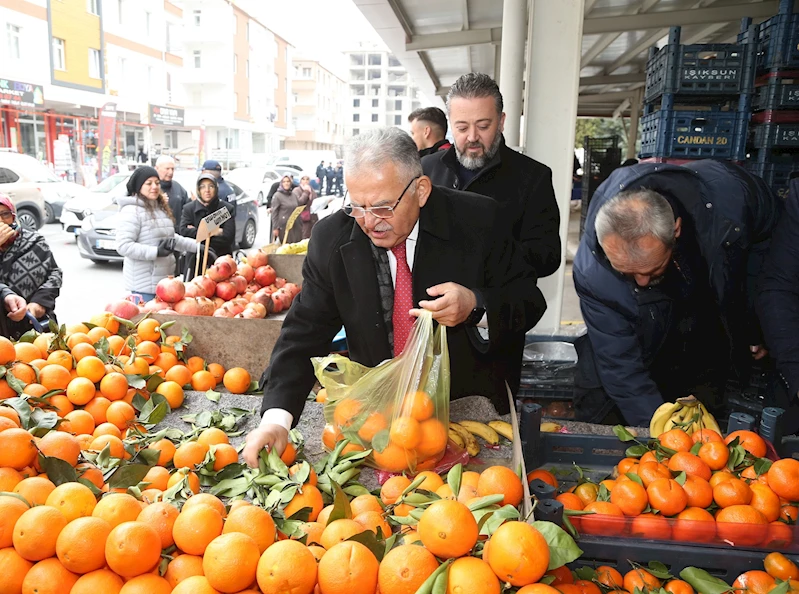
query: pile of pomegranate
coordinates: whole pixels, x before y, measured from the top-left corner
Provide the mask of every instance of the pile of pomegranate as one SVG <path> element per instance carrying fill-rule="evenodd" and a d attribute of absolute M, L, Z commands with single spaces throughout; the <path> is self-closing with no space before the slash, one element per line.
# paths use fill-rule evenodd
<path fill-rule="evenodd" d="M 196 277 L 188 283 L 172 277 L 163 278 L 156 286 L 156 298 L 138 307 L 126 300 L 111 304 L 106 309 L 119 316 L 128 319 L 139 313 L 157 313 L 247 319 L 259 319 L 287 310 L 295 296 L 300 292 L 300 287 L 277 276 L 275 271 L 268 263 L 268 255 L 255 249 L 247 255 L 247 263 L 237 264 L 232 256 L 222 256 L 207 270 L 205 275 Z"/>

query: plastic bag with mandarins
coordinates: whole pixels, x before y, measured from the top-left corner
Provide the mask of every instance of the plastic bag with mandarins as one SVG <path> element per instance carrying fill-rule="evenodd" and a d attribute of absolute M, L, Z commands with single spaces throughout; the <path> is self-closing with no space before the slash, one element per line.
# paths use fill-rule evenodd
<path fill-rule="evenodd" d="M 413 326 L 404 350 L 399 356 L 385 361 L 373 368 L 368 368 L 339 355 L 312 359 L 316 375 L 328 395 L 324 410 L 326 425 L 323 440 L 326 449 L 332 450 L 338 440 L 346 438 L 350 441 L 350 448 L 372 450 L 367 462 L 376 468 L 390 472 L 414 472 L 433 469 L 444 455 L 448 441 L 450 382 L 450 367 L 445 326 L 435 328 L 430 312 L 423 312 Z"/>

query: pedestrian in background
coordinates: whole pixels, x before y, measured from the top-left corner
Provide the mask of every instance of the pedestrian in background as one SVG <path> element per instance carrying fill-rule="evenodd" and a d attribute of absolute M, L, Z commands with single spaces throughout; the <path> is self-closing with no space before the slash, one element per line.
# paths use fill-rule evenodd
<path fill-rule="evenodd" d="M 319 184 L 319 192 L 322 193 L 323 191 L 323 187 L 325 182 L 326 174 L 326 169 L 324 163 L 323 159 L 317 167 L 316 170 L 317 183 Z"/>
<path fill-rule="evenodd" d="M 173 179 L 175 167 L 175 161 L 171 156 L 165 155 L 160 155 L 156 161 L 155 168 L 159 176 L 161 189 L 167 196 L 170 209 L 175 220 L 175 230 L 178 231 L 178 223 L 183 212 L 183 208 L 190 200 L 188 193 L 178 182 Z"/>
<path fill-rule="evenodd" d="M 325 171 L 326 179 L 326 195 L 333 195 L 333 188 L 335 181 L 335 170 L 330 162 L 329 162 Z"/>
<path fill-rule="evenodd" d="M 134 171 L 127 183 L 127 196 L 117 199 L 120 209 L 119 222 L 116 234 L 116 250 L 123 258 L 123 275 L 125 290 L 140 295 L 146 301 L 154 299 L 156 285 L 162 279 L 175 273 L 175 252 L 191 252 L 195 250 L 195 242 L 176 233 L 174 221 L 167 197 L 161 192 L 158 172 L 153 167 L 145 166 Z"/>
<path fill-rule="evenodd" d="M 343 189 L 344 183 L 343 181 L 344 177 L 343 165 L 339 162 L 336 166 L 335 174 L 336 188 L 336 192 L 335 192 L 337 196 L 343 197 L 344 193 Z"/>
<path fill-rule="evenodd" d="M 309 176 L 303 176 L 300 181 L 300 185 L 293 189 L 292 193 L 300 206 L 304 205 L 305 209 L 301 213 L 299 218 L 302 223 L 302 239 L 306 239 L 310 238 L 312 229 L 318 220 L 317 214 L 311 214 L 311 206 L 317 195 L 311 186 Z"/>
<path fill-rule="evenodd" d="M 297 218 L 292 225 L 286 239 L 286 231 L 288 226 L 289 220 L 294 212 L 300 206 L 299 197 L 293 193 L 293 182 L 291 176 L 287 175 L 281 179 L 281 184 L 273 196 L 271 204 L 271 210 L 273 237 L 280 243 L 293 243 L 302 240 L 302 226 Z"/>
<path fill-rule="evenodd" d="M 441 150 L 448 150 L 452 145 L 446 138 L 448 128 L 446 114 L 440 109 L 436 107 L 419 108 L 412 112 L 408 117 L 411 135 L 418 149 L 420 158 Z"/>

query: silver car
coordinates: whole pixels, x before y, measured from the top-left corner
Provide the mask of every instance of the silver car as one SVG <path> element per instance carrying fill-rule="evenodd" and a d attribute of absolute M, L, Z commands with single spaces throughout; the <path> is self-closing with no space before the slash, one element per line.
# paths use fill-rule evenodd
<path fill-rule="evenodd" d="M 39 230 L 47 220 L 45 197 L 42 188 L 47 182 L 45 172 L 49 174 L 49 170 L 33 158 L 16 153 L 0 152 L 0 192 L 9 196 L 17 211 L 17 220 L 20 225 L 31 230 Z M 31 160 L 36 167 L 31 167 Z"/>

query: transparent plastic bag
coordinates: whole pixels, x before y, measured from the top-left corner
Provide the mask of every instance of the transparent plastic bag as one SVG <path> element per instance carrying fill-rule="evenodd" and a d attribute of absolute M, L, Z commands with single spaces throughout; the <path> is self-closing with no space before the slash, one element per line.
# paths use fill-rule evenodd
<path fill-rule="evenodd" d="M 339 355 L 312 359 L 317 378 L 328 393 L 324 411 L 326 423 L 322 441 L 328 450 L 334 449 L 337 440 L 348 438 L 353 449 L 373 449 L 367 461 L 372 467 L 389 472 L 415 472 L 434 469 L 446 451 L 448 439 L 450 384 L 450 369 L 445 326 L 439 325 L 435 330 L 431 314 L 425 311 L 414 324 L 403 353 L 370 369 Z"/>

